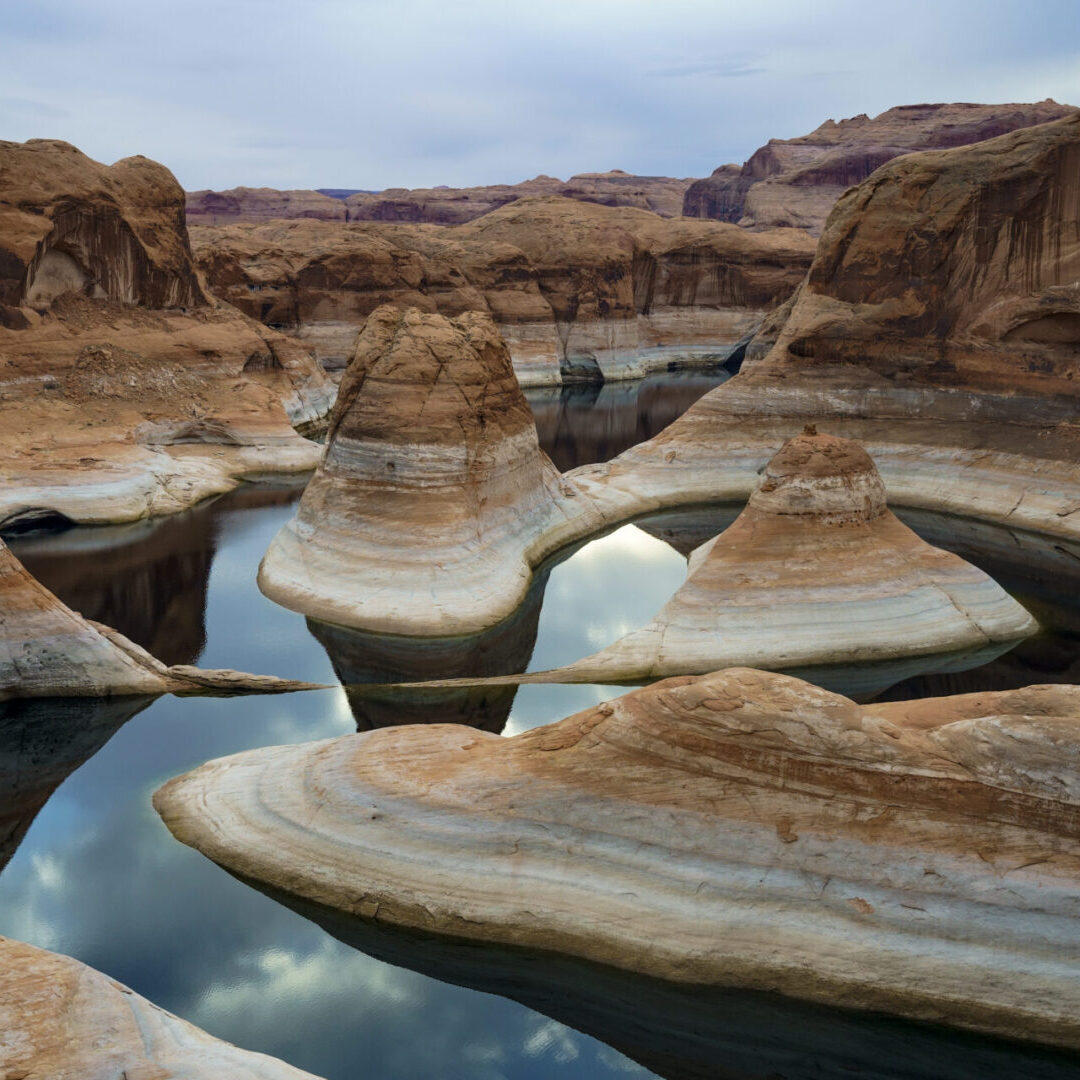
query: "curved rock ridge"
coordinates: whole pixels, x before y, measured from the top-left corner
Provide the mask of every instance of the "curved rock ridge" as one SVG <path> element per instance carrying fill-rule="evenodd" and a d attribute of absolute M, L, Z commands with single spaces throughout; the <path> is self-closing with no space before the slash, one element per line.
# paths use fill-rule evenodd
<path fill-rule="evenodd" d="M 668 680 L 510 739 L 452 725 L 393 728 L 302 745 L 258 749 L 209 763 L 159 789 L 154 804 L 174 835 L 239 876 L 277 893 L 363 919 L 465 939 L 569 955 L 677 982 L 775 991 L 794 998 L 897 1015 L 1080 1049 L 1080 859 L 1076 842 L 1080 828 L 1080 688 L 1060 686 L 865 707 L 790 677 L 731 668 L 702 677 Z"/>
<path fill-rule="evenodd" d="M 243 1050 L 212 1036 L 161 1008 L 99 972 L 71 958 L 5 938 L 0 938 L 0 1064 L 5 1076 L 45 1080 L 105 1080 L 112 1077 L 199 1080 L 220 1080 L 223 1076 L 240 1080 L 318 1080 L 311 1075 L 268 1056 Z"/>
<path fill-rule="evenodd" d="M 324 459 L 302 496 L 295 516 L 274 538 L 259 569 L 259 587 L 273 600 L 322 621 L 372 631 L 433 637 L 478 633 L 491 628 L 522 605 L 532 582 L 532 569 L 586 518 L 596 532 L 603 522 L 582 504 L 539 448 L 535 425 L 511 366 L 508 351 L 488 316 L 469 312 L 455 319 L 385 306 L 370 315 L 344 379 L 332 416 Z"/>
<path fill-rule="evenodd" d="M 22 516 L 52 514 L 87 523 L 124 521 L 172 512 L 234 487 L 242 478 L 313 469 L 319 451 L 293 429 L 317 426 L 329 411 L 334 388 L 306 349 L 209 296 L 198 281 L 183 219 L 183 193 L 167 169 L 143 158 L 130 158 L 106 168 L 62 141 L 32 140 L 24 144 L 0 143 L 0 474 L 0 530 Z"/>
<path fill-rule="evenodd" d="M 0 701 L 13 697 L 113 697 L 173 693 L 214 693 L 281 692 L 317 688 L 311 684 L 226 670 L 204 670 L 184 665 L 166 667 L 143 649 L 108 627 L 93 623 L 74 612 L 34 579 L 0 540 Z"/>
<path fill-rule="evenodd" d="M 732 525 L 691 554 L 689 577 L 652 621 L 596 654 L 536 678 L 560 676 L 562 680 L 603 683 L 644 681 L 676 675 L 696 675 L 727 667 L 746 666 L 788 671 L 832 665 L 854 665 L 968 651 L 983 659 L 988 649 L 1002 650 L 1039 630 L 1035 619 L 986 574 L 957 556 L 925 543 L 887 509 L 884 486 L 871 458 L 857 444 L 809 429 L 787 442 L 768 464 L 746 507 Z"/>
<path fill-rule="evenodd" d="M 364 317 L 386 301 L 452 317 L 469 310 L 489 311 L 509 345 L 517 374 L 524 385 L 635 377 L 676 364 L 720 364 L 770 310 L 792 293 L 810 261 L 814 242 L 792 229 L 759 236 L 722 223 L 664 219 L 642 210 L 594 206 L 559 197 L 526 198 L 459 227 L 287 222 L 193 229 L 193 240 L 200 267 L 215 290 L 247 314 L 308 341 L 327 367 L 341 366 L 351 352 Z"/>
<path fill-rule="evenodd" d="M 828 120 L 808 135 L 792 139 L 773 139 L 757 150 L 743 166 L 723 165 L 707 178 L 695 181 L 685 192 L 682 213 L 689 217 L 713 218 L 753 228 L 797 227 L 819 235 L 834 203 L 847 188 L 865 180 L 874 170 L 896 157 L 914 151 L 951 148 L 980 142 L 1022 128 L 1054 120 L 1075 112 L 1075 107 L 1048 100 L 1039 103 L 988 105 L 966 103 L 908 105 L 893 108 L 871 119 L 864 114 L 838 122 Z"/>
<path fill-rule="evenodd" d="M 751 346 L 742 373 L 703 398 L 662 434 L 588 474 L 589 481 L 688 502 L 746 498 L 756 483 L 758 471 L 796 427 L 813 421 L 862 444 L 880 469 L 891 504 L 959 514 L 1062 537 L 1080 537 L 1080 440 L 1078 436 L 1076 371 L 1080 334 L 1080 114 L 966 147 L 912 154 L 887 165 L 841 199 L 829 219 L 808 278 L 799 289 L 765 357 Z M 580 469 L 567 479 L 586 481 Z"/>

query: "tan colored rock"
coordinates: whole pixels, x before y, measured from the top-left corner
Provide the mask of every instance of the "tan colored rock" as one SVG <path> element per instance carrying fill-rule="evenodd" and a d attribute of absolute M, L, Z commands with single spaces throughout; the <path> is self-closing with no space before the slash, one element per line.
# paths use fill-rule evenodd
<path fill-rule="evenodd" d="M 985 573 L 955 555 L 925 543 L 887 509 L 884 487 L 872 460 L 857 444 L 810 430 L 788 441 L 768 464 L 748 504 L 732 525 L 691 554 L 688 580 L 649 623 L 596 654 L 547 675 L 565 681 L 606 683 L 650 681 L 675 675 L 699 675 L 726 667 L 748 666 L 787 671 L 974 651 L 977 664 L 991 650 L 999 652 L 1039 630 L 1034 618 Z"/>
<path fill-rule="evenodd" d="M 600 207 L 552 197 L 523 199 L 460 227 L 284 222 L 192 231 L 199 263 L 214 289 L 247 314 L 302 337 L 329 366 L 340 366 L 349 354 L 364 317 L 380 304 L 389 302 L 453 316 L 472 310 L 489 311 L 509 345 L 519 379 L 527 386 L 569 379 L 634 378 L 673 362 L 719 363 L 796 286 L 810 258 L 813 243 L 799 232 L 779 231 L 760 237 L 721 223 L 664 219 L 641 209 Z"/>
<path fill-rule="evenodd" d="M 1078 849 L 1080 691 L 1075 687 L 1031 687 L 1021 691 L 863 707 L 795 679 L 742 668 L 704 677 L 671 679 L 514 738 L 502 738 L 452 724 L 394 728 L 302 745 L 258 749 L 206 764 L 158 790 L 154 803 L 176 838 L 272 893 L 363 919 L 469 941 L 568 955 L 689 985 L 773 991 L 797 999 L 903 1016 L 1064 1047 L 1080 1049 L 1080 859 Z"/>
<path fill-rule="evenodd" d="M 489 629 L 520 606 L 532 585 L 532 568 L 567 541 L 565 535 L 584 515 L 596 531 L 601 525 L 540 451 L 533 419 L 511 367 L 509 353 L 488 316 L 471 312 L 454 319 L 386 306 L 370 315 L 334 406 L 325 457 L 299 503 L 296 515 L 273 540 L 260 568 L 259 585 L 272 600 L 322 621 L 373 631 L 434 637 L 478 633 Z"/>
<path fill-rule="evenodd" d="M 864 114 L 836 123 L 830 119 L 808 135 L 792 139 L 772 139 L 741 166 L 723 165 L 708 178 L 695 181 L 686 191 L 682 212 L 689 217 L 714 218 L 752 228 L 796 227 L 819 235 L 835 202 L 848 187 L 862 182 L 877 168 L 896 157 L 913 151 L 950 148 L 976 143 L 1022 128 L 1061 118 L 1076 110 L 1048 99 L 1036 104 L 928 104 L 895 107 L 871 119 Z"/>
<path fill-rule="evenodd" d="M 198 694 L 209 693 L 284 692 L 311 688 L 315 685 L 267 676 L 252 676 L 228 670 L 203 670 L 183 665 L 167 667 L 131 641 L 107 627 L 89 621 L 67 607 L 28 573 L 0 540 L 0 701 L 13 697 L 110 697 L 158 695 L 169 692 Z"/>
<path fill-rule="evenodd" d="M 746 499 L 761 468 L 791 433 L 809 421 L 862 444 L 880 469 L 891 504 L 961 515 L 1061 537 L 1080 537 L 1080 430 L 1077 426 L 1077 358 L 1080 347 L 1080 116 L 1074 115 L 967 147 L 913 154 L 891 163 L 842 198 L 831 215 L 809 274 L 766 356 L 748 360 L 740 375 L 704 397 L 665 432 L 606 466 L 568 474 L 573 482 L 658 495 L 675 503 Z"/>
<path fill-rule="evenodd" d="M 259 222 L 280 219 L 313 219 L 344 222 L 347 218 L 345 201 L 311 190 L 280 190 L 268 188 L 241 187 L 222 191 L 202 190 L 186 192 L 186 225 L 220 225 L 240 221 Z"/>
<path fill-rule="evenodd" d="M 158 1007 L 126 987 L 73 959 L 0 937 L 0 1064 L 5 1076 L 37 1080 L 163 1080 L 182 1077 L 186 1080 L 219 1080 L 223 1077 L 250 1080 L 314 1080 L 311 1074 L 297 1070 L 273 1058 L 242 1050 L 216 1038 Z"/>
<path fill-rule="evenodd" d="M 292 427 L 317 425 L 329 408 L 334 389 L 305 349 L 208 297 L 197 279 L 183 222 L 183 193 L 167 169 L 139 157 L 102 167 L 66 143 L 36 140 L 0 145 L 0 287 L 0 526 L 22 516 L 53 512 L 86 523 L 121 521 L 171 512 L 235 486 L 241 478 L 312 469 L 318 451 Z"/>

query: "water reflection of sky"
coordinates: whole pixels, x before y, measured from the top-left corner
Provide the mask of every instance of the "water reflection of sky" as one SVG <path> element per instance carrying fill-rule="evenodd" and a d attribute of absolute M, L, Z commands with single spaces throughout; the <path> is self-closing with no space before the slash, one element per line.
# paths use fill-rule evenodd
<path fill-rule="evenodd" d="M 262 745 L 312 740 L 356 730 L 342 690 L 279 697 L 220 699 L 161 698 L 133 719 L 59 788 L 39 814 L 0 880 L 0 933 L 75 956 L 218 1036 L 332 1078 L 356 1076 L 497 1078 L 586 1077 L 649 1074 L 604 1045 L 503 998 L 463 989 L 376 961 L 334 940 L 314 925 L 238 881 L 170 837 L 150 806 L 150 795 L 164 780 L 211 758 Z M 330 661 L 300 617 L 264 599 L 253 583 L 258 560 L 291 507 L 280 505 L 219 511 L 214 520 L 217 542 L 207 595 L 206 644 L 200 663 L 334 682 Z M 585 654 L 650 616 L 685 576 L 685 560 L 665 544 L 630 526 L 589 545 L 552 572 L 533 661 L 546 667 Z M 593 687 L 531 686 L 518 693 L 507 730 L 516 731 L 561 717 L 620 691 Z"/>

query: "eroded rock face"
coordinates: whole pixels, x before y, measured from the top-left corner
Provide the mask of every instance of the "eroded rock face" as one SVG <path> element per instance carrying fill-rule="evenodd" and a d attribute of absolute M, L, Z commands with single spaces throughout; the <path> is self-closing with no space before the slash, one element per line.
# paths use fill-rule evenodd
<path fill-rule="evenodd" d="M 809 429 L 786 443 L 770 461 L 749 503 L 732 525 L 692 554 L 688 579 L 650 623 L 597 654 L 561 670 L 563 677 L 597 683 L 642 681 L 750 664 L 777 671 L 842 664 L 852 665 L 974 650 L 980 661 L 1038 630 L 1036 620 L 985 573 L 953 554 L 926 544 L 887 509 L 884 485 L 871 459 L 857 444 Z"/>
<path fill-rule="evenodd" d="M 317 1080 L 312 1076 L 268 1056 L 245 1051 L 215 1038 L 146 1000 L 126 987 L 73 959 L 0 937 L 0 1066 L 11 1076 L 72 1080 L 109 1077 L 146 1078 L 184 1077 L 193 1080 L 217 1080 L 225 1076 L 239 1080 Z"/>
<path fill-rule="evenodd" d="M 175 835 L 228 869 L 281 895 L 359 918 L 464 939 L 575 956 L 675 982 L 777 991 L 789 997 L 916 1018 L 1076 1049 L 1080 1046 L 1080 958 L 1075 947 L 1080 899 L 1078 830 L 1080 690 L 1059 686 L 864 707 L 795 679 L 743 669 L 669 680 L 508 740 L 454 725 L 407 726 L 301 745 L 258 749 L 203 766 L 161 788 L 154 803 Z"/>
<path fill-rule="evenodd" d="M 1077 425 L 1077 367 L 1080 349 L 1080 116 L 1074 115 L 967 147 L 913 154 L 891 163 L 842 198 L 831 215 L 808 278 L 771 332 L 774 342 L 763 357 L 757 350 L 738 376 L 706 396 L 657 438 L 626 453 L 603 470 L 603 484 L 678 493 L 684 502 L 746 497 L 756 484 L 757 472 L 794 428 L 811 421 L 863 444 L 881 471 L 891 504 L 954 513 L 1064 537 L 1080 536 L 1080 448 Z"/>
<path fill-rule="evenodd" d="M 19 516 L 52 513 L 83 522 L 121 521 L 171 512 L 234 486 L 245 475 L 311 469 L 318 453 L 292 426 L 316 425 L 327 413 L 334 389 L 305 349 L 208 296 L 197 281 L 183 218 L 183 192 L 165 168 L 142 158 L 130 158 L 106 168 L 65 143 L 34 139 L 26 144 L 0 143 L 0 458 L 0 529 Z"/>
<path fill-rule="evenodd" d="M 339 366 L 350 353 L 363 318 L 380 304 L 389 302 L 453 316 L 469 310 L 489 311 L 509 345 L 519 379 L 526 385 L 567 380 L 636 377 L 674 362 L 721 363 L 741 339 L 794 290 L 809 262 L 813 244 L 803 233 L 782 230 L 760 237 L 721 223 L 665 219 L 631 208 L 612 209 L 555 197 L 523 199 L 458 228 L 301 222 L 193 230 L 199 264 L 216 291 L 249 315 L 308 340 L 326 365 Z"/>
<path fill-rule="evenodd" d="M 628 174 L 619 169 L 607 172 L 578 174 L 566 182 L 544 175 L 513 185 L 492 185 L 469 188 L 389 189 L 378 192 L 356 191 L 343 198 L 331 198 L 319 191 L 280 191 L 275 189 L 242 187 L 220 192 L 201 190 L 187 193 L 187 220 L 189 225 L 219 225 L 240 222 L 260 222 L 276 219 L 310 218 L 335 221 L 368 221 L 454 225 L 465 223 L 523 197 L 553 195 L 609 206 L 632 206 L 672 218 L 682 214 L 683 197 L 692 180 Z"/>
<path fill-rule="evenodd" d="M 296 517 L 275 537 L 260 568 L 259 585 L 272 600 L 325 622 L 382 632 L 434 636 L 474 633 L 489 629 L 522 604 L 531 583 L 532 569 L 559 540 L 560 523 L 583 512 L 538 444 L 535 425 L 512 368 L 508 353 L 489 316 L 469 312 L 455 319 L 386 306 L 370 315 L 344 378 L 331 420 L 325 457 L 299 503 Z"/>
<path fill-rule="evenodd" d="M 1073 112 L 1075 108 L 1048 100 L 1035 104 L 986 105 L 961 103 L 899 106 L 870 119 L 865 114 L 837 123 L 829 119 L 811 134 L 793 139 L 771 139 L 740 168 L 731 164 L 719 167 L 711 177 L 695 181 L 686 191 L 682 212 L 689 217 L 715 218 L 753 228 L 797 227 L 818 236 L 835 201 L 849 187 L 865 180 L 874 170 L 897 156 L 920 150 L 952 148 L 989 139 L 1014 130 L 1054 120 Z"/>

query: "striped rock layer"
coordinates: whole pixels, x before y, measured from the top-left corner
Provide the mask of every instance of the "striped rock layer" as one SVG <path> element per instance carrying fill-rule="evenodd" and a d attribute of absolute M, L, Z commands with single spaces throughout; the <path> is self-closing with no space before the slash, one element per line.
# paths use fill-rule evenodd
<path fill-rule="evenodd" d="M 343 382 L 332 417 L 324 459 L 300 501 L 296 515 L 275 537 L 260 567 L 259 586 L 273 600 L 322 621 L 375 631 L 432 636 L 473 633 L 488 629 L 519 607 L 528 592 L 534 566 L 548 553 L 574 539 L 584 515 L 587 532 L 601 528 L 601 519 L 579 504 L 539 446 L 532 416 L 512 369 L 507 349 L 488 316 L 470 312 L 455 319 L 385 306 L 370 316 Z"/>
<path fill-rule="evenodd" d="M 705 677 L 669 679 L 553 724 L 507 739 L 452 724 L 389 728 L 315 743 L 257 749 L 207 764 L 159 789 L 154 802 L 173 834 L 234 873 L 275 893 L 363 919 L 463 939 L 544 950 L 684 983 L 773 990 L 793 998 L 884 1012 L 1080 1050 L 1080 688 L 1050 687 L 862 707 L 797 679 L 731 668 Z"/>
<path fill-rule="evenodd" d="M 243 1050 L 211 1036 L 187 1022 L 163 1010 L 126 987 L 73 959 L 0 937 L 0 1067 L 4 1076 L 38 1080 L 167 1080 L 220 1080 L 314 1080 L 311 1074 L 293 1068 L 273 1058 Z"/>

